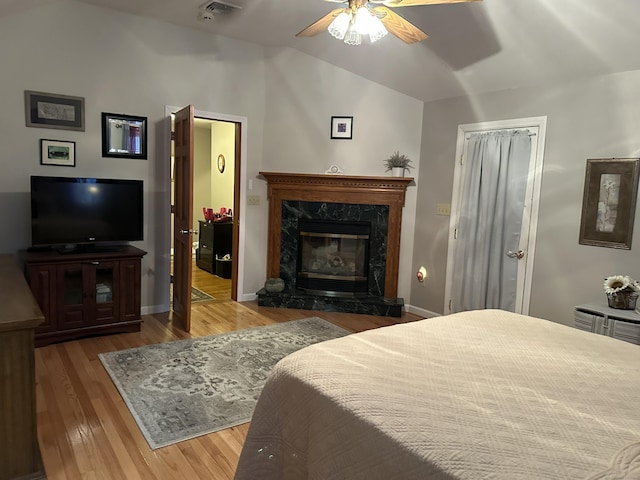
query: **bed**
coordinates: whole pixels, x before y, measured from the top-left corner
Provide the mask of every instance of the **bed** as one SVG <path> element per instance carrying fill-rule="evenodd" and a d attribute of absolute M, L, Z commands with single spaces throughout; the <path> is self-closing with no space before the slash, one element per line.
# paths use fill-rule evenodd
<path fill-rule="evenodd" d="M 368 479 L 506 479 L 582 479 L 599 480 L 640 479 L 640 346 L 540 319 L 497 310 L 484 310 L 461 313 L 367 331 L 304 348 L 279 362 L 269 378 L 258 401 L 236 471 L 236 480 Z"/>

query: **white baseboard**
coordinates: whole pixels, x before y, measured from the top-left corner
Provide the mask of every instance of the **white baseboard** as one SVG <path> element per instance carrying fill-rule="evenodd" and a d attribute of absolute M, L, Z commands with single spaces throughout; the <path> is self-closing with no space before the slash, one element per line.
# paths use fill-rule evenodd
<path fill-rule="evenodd" d="M 404 305 L 405 311 L 406 311 L 410 313 L 415 314 L 424 318 L 432 318 L 441 316 L 441 314 L 437 313 L 418 307 L 410 305 Z"/>
<path fill-rule="evenodd" d="M 170 309 L 170 307 L 168 303 L 167 304 L 159 305 L 145 306 L 141 307 L 141 315 L 150 315 L 152 314 L 168 312 Z"/>
<path fill-rule="evenodd" d="M 257 294 L 253 293 L 249 294 L 245 294 L 241 295 L 238 299 L 238 302 L 245 302 L 257 300 Z"/>

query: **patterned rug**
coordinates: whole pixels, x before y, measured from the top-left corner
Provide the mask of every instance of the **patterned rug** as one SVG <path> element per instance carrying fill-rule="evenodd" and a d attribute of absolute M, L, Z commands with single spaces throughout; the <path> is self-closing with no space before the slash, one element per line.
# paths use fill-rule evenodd
<path fill-rule="evenodd" d="M 256 402 L 268 375 L 276 363 L 285 356 L 308 345 L 347 335 L 349 332 L 317 317 L 209 336 L 99 354 L 100 359 L 119 391 L 151 448 L 155 449 L 250 421 Z"/>
<path fill-rule="evenodd" d="M 212 296 L 192 286 L 191 291 L 191 304 L 206 301 L 215 300 L 215 297 Z M 170 303 L 172 303 L 173 295 L 173 284 L 170 284 Z"/>
<path fill-rule="evenodd" d="M 211 296 L 204 292 L 192 286 L 191 291 L 191 303 L 195 303 L 204 301 L 215 300 L 215 297 Z"/>

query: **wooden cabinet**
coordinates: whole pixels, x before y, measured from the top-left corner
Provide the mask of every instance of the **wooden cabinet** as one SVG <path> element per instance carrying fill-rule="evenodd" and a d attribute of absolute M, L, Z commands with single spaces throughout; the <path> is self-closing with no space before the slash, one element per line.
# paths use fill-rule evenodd
<path fill-rule="evenodd" d="M 574 326 L 580 329 L 608 336 L 635 344 L 640 345 L 640 316 L 633 310 L 627 310 L 613 309 L 604 304 L 584 304 L 575 307 L 574 318 Z"/>
<path fill-rule="evenodd" d="M 126 246 L 83 253 L 59 253 L 54 251 L 38 252 L 21 252 L 25 267 L 26 276 L 32 291 L 45 316 L 45 322 L 36 329 L 35 342 L 38 346 L 91 334 L 140 331 L 140 312 L 141 258 L 147 253 L 132 246 Z"/>
<path fill-rule="evenodd" d="M 37 433 L 35 385 L 34 336 L 34 330 L 43 320 L 43 315 L 20 270 L 18 259 L 13 255 L 0 255 L 0 303 L 3 307 L 0 311 L 0 480 L 45 478 L 40 457 Z"/>
<path fill-rule="evenodd" d="M 231 254 L 232 250 L 233 222 L 219 223 L 211 223 L 203 221 L 199 221 L 199 235 L 198 248 L 196 254 L 196 266 L 211 273 L 216 273 L 216 256 L 223 256 L 227 254 Z"/>

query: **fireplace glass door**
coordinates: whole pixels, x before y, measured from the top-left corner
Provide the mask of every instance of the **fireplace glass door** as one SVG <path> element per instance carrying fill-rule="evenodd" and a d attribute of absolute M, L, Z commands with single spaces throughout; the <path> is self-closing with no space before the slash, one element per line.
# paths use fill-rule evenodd
<path fill-rule="evenodd" d="M 299 220 L 299 233 L 296 287 L 306 292 L 326 296 L 363 296 L 368 294 L 369 250 L 370 224 L 366 222 L 344 222 Z"/>

